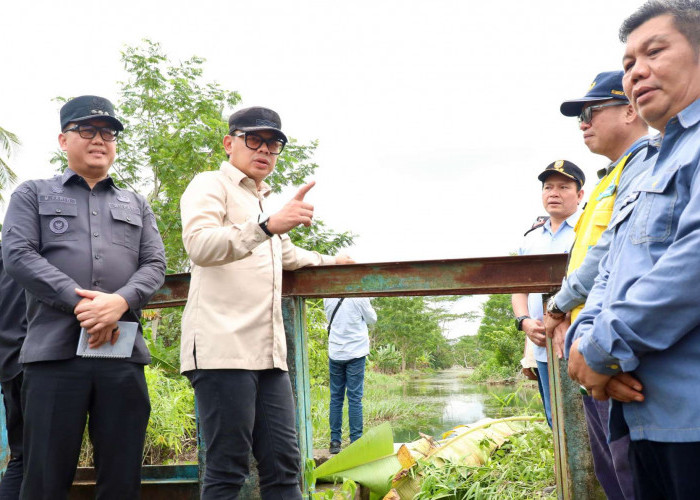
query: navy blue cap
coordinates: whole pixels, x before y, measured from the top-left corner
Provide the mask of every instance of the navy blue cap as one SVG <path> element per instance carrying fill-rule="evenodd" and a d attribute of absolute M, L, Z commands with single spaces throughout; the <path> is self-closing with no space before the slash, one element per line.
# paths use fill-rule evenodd
<path fill-rule="evenodd" d="M 265 130 L 269 130 L 275 132 L 277 136 L 287 142 L 287 137 L 281 130 L 281 120 L 279 114 L 270 109 L 262 107 L 249 107 L 237 111 L 230 116 L 228 121 L 229 125 L 229 133 L 232 134 L 236 129 L 245 132 Z"/>
<path fill-rule="evenodd" d="M 78 122 L 93 119 L 100 119 L 108 122 L 114 126 L 116 130 L 120 131 L 124 130 L 122 123 L 116 118 L 114 108 L 111 102 L 107 99 L 102 97 L 90 95 L 85 95 L 74 98 L 64 104 L 60 110 L 60 115 L 61 131 L 70 123 Z"/>
<path fill-rule="evenodd" d="M 538 176 L 539 180 L 544 183 L 549 176 L 553 174 L 561 174 L 577 182 L 580 190 L 585 183 L 585 176 L 582 170 L 575 164 L 566 160 L 557 160 L 546 167 Z"/>
<path fill-rule="evenodd" d="M 561 113 L 566 116 L 579 116 L 585 104 L 589 102 L 601 101 L 613 99 L 628 101 L 623 89 L 622 83 L 623 71 L 610 71 L 598 74 L 592 83 L 587 93 L 583 98 L 579 99 L 565 101 L 561 104 L 560 109 Z"/>

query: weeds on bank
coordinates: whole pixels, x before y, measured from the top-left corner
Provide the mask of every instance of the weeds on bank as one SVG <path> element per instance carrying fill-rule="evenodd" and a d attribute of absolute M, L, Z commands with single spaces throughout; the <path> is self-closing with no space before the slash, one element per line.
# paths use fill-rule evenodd
<path fill-rule="evenodd" d="M 531 499 L 556 498 L 556 493 L 552 488 L 554 484 L 554 461 L 551 432 L 546 423 L 533 423 L 531 431 L 518 436 L 514 436 L 491 456 L 483 466 L 470 466 L 455 464 L 447 464 L 440 466 L 424 462 L 420 462 L 420 471 L 423 479 L 421 492 L 415 497 L 416 500 L 449 499 L 461 500 L 512 499 Z"/>
<path fill-rule="evenodd" d="M 401 390 L 409 375 L 387 375 L 367 370 L 365 382 L 365 393 L 363 399 L 363 418 L 365 429 L 386 421 L 397 422 L 411 422 L 413 426 L 420 428 L 420 422 L 428 420 L 433 417 L 436 411 L 442 411 L 442 403 L 424 398 L 420 400 L 416 397 L 411 398 L 403 396 Z M 311 389 L 311 416 L 314 436 L 313 443 L 314 448 L 325 448 L 329 445 L 330 437 L 330 431 L 328 422 L 330 391 L 329 387 L 317 386 Z M 347 419 L 347 400 L 343 408 L 343 435 L 348 436 Z"/>

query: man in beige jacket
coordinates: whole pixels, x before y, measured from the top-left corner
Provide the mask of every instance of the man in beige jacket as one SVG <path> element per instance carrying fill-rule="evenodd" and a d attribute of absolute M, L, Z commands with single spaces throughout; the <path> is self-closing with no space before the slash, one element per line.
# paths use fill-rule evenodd
<path fill-rule="evenodd" d="M 195 390 L 202 433 L 207 446 L 206 468 L 201 499 L 236 499 L 248 473 L 248 459 L 251 449 L 258 462 L 261 495 L 265 499 L 301 499 L 298 481 L 300 459 L 296 438 L 294 402 L 286 362 L 286 344 L 281 308 L 282 269 L 291 270 L 309 265 L 342 264 L 353 262 L 348 256 L 326 256 L 293 246 L 286 232 L 301 224 L 312 224 L 313 206 L 303 199 L 314 183 L 307 184 L 277 213 L 268 215 L 263 212 L 263 200 L 271 190 L 264 180 L 273 170 L 278 157 L 287 142 L 278 113 L 266 108 L 254 107 L 237 111 L 229 117 L 229 134 L 222 139 L 228 158 L 219 171 L 200 172 L 192 181 L 181 198 L 184 245 L 192 262 L 191 283 L 182 323 L 181 370 L 190 380 Z"/>

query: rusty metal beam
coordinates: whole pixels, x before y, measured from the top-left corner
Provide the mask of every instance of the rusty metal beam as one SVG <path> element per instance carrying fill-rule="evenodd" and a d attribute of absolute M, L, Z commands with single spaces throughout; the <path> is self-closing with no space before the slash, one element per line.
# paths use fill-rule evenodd
<path fill-rule="evenodd" d="M 521 256 L 363 264 L 311 267 L 284 273 L 283 286 L 283 295 L 312 298 L 321 297 L 399 296 L 416 295 L 467 295 L 501 293 L 517 293 L 552 292 L 558 289 L 564 275 L 567 258 L 565 254 Z M 181 306 L 186 303 L 190 280 L 189 273 L 167 275 L 164 285 L 154 296 L 147 308 L 157 308 Z"/>
<path fill-rule="evenodd" d="M 560 287 L 566 264 L 566 254 L 503 257 L 362 264 L 305 268 L 285 274 L 283 282 L 283 295 L 310 297 L 326 297 L 395 296 L 418 295 L 463 295 L 505 293 L 553 292 Z"/>

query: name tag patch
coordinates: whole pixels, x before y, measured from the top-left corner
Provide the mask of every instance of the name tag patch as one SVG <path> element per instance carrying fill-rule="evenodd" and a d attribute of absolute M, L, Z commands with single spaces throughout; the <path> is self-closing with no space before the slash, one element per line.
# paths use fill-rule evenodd
<path fill-rule="evenodd" d="M 126 210 L 139 214 L 141 213 L 139 208 L 124 204 L 110 203 L 109 204 L 110 208 L 115 208 L 119 209 Z"/>
<path fill-rule="evenodd" d="M 68 228 L 68 222 L 65 218 L 61 217 L 54 217 L 49 223 L 49 228 L 53 233 L 57 234 L 61 234 L 65 233 Z"/>
<path fill-rule="evenodd" d="M 56 202 L 70 204 L 76 205 L 76 199 L 62 196 L 54 195 L 39 195 L 39 202 Z"/>

